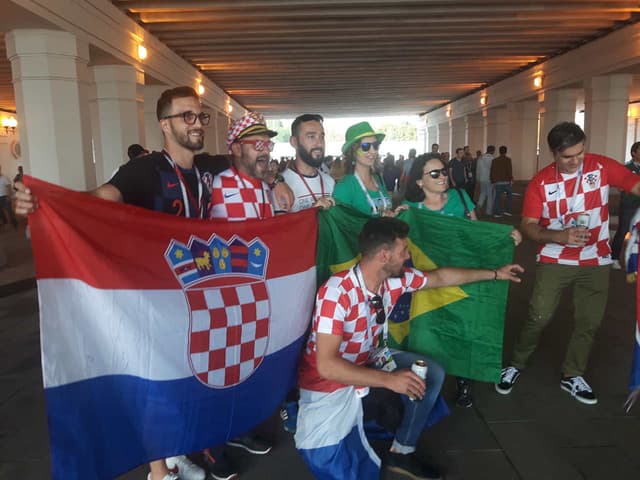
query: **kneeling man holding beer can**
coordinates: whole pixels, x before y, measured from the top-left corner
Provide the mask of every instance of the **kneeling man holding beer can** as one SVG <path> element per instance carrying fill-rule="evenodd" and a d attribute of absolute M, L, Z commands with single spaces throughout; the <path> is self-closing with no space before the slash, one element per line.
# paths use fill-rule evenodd
<path fill-rule="evenodd" d="M 379 479 L 381 461 L 366 440 L 363 429 L 362 397 L 368 394 L 370 386 L 386 388 L 402 396 L 404 405 L 403 418 L 385 460 L 386 469 L 417 479 L 438 479 L 441 475 L 435 467 L 422 462 L 414 454 L 416 444 L 437 398 L 444 379 L 444 371 L 440 365 L 422 355 L 390 349 L 387 344 L 388 330 L 387 318 L 400 296 L 406 292 L 457 285 L 485 280 L 507 280 L 519 282 L 520 265 L 507 265 L 495 270 L 477 270 L 458 268 L 440 268 L 426 272 L 403 266 L 409 258 L 407 238 L 410 226 L 395 218 L 381 217 L 368 220 L 359 237 L 359 247 L 363 259 L 353 267 L 330 277 L 318 290 L 311 331 L 300 366 L 300 395 L 298 421 L 295 438 L 296 446 L 317 479 Z"/>

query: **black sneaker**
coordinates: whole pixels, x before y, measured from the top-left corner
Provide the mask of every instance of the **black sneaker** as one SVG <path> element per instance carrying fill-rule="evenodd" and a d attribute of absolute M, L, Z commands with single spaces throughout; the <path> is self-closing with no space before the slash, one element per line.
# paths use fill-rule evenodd
<path fill-rule="evenodd" d="M 471 393 L 471 384 L 470 380 L 462 378 L 457 378 L 457 390 L 455 400 L 456 405 L 463 408 L 470 408 L 473 404 Z"/>
<path fill-rule="evenodd" d="M 416 458 L 415 453 L 407 454 L 402 454 L 388 451 L 385 465 L 388 470 L 404 475 L 414 480 L 439 480 L 442 478 L 440 473 L 437 468 L 434 467 L 421 462 Z"/>
<path fill-rule="evenodd" d="M 246 435 L 244 436 L 238 437 L 227 442 L 227 445 L 234 447 L 241 448 L 250 453 L 258 455 L 263 455 L 269 453 L 273 447 L 270 444 L 254 436 L 250 435 Z"/>
<path fill-rule="evenodd" d="M 509 394 L 521 373 L 521 370 L 512 366 L 503 369 L 501 373 L 500 382 L 501 383 L 495 384 L 495 388 L 498 393 L 505 395 Z"/>
<path fill-rule="evenodd" d="M 213 457 L 208 449 L 203 452 L 203 460 L 204 466 L 208 472 L 210 477 L 216 480 L 231 480 L 239 478 L 237 469 L 233 466 L 228 458 L 224 454 L 216 458 Z"/>
<path fill-rule="evenodd" d="M 577 400 L 582 403 L 590 405 L 594 405 L 598 403 L 597 398 L 589 385 L 582 376 L 565 377 L 561 379 L 560 385 L 563 390 L 569 393 Z"/>

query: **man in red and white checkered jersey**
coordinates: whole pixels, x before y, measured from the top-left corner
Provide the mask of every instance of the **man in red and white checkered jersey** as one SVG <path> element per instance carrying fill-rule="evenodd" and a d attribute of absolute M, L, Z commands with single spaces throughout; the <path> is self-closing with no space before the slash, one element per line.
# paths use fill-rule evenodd
<path fill-rule="evenodd" d="M 419 354 L 389 349 L 387 345 L 388 324 L 386 319 L 402 293 L 431 288 L 437 288 L 485 280 L 508 280 L 519 282 L 518 274 L 523 268 L 517 265 L 507 265 L 495 270 L 476 270 L 456 268 L 440 268 L 426 273 L 403 265 L 409 257 L 407 238 L 409 227 L 406 223 L 392 217 L 378 217 L 368 221 L 358 238 L 362 260 L 349 270 L 333 275 L 320 288 L 317 295 L 311 332 L 300 367 L 300 405 L 295 442 L 312 472 L 319 478 L 352 479 L 379 477 L 380 460 L 367 443 L 362 428 L 362 411 L 361 398 L 367 394 L 370 387 L 382 387 L 401 395 L 405 406 L 402 420 L 386 460 L 387 468 L 417 478 L 441 478 L 437 469 L 418 460 L 414 454 L 416 444 L 438 395 L 444 378 L 444 371 L 436 362 Z M 416 360 L 423 360 L 428 366 L 426 381 L 409 369 Z"/>
<path fill-rule="evenodd" d="M 602 320 L 607 301 L 611 255 L 609 240 L 608 198 L 610 185 L 639 196 L 640 179 L 615 160 L 604 156 L 585 153 L 586 134 L 576 123 L 562 122 L 550 130 L 547 140 L 555 161 L 541 170 L 531 181 L 526 192 L 522 216 L 522 232 L 538 243 L 536 279 L 529 307 L 529 314 L 516 343 L 510 365 L 502 371 L 501 380 L 495 389 L 502 394 L 509 393 L 536 346 L 543 329 L 547 325 L 558 305 L 562 291 L 567 287 L 572 287 L 575 323 L 562 368 L 560 386 L 580 402 L 592 405 L 597 403 L 597 398 L 590 386 L 583 377 L 595 334 Z"/>
<path fill-rule="evenodd" d="M 228 130 L 226 142 L 232 156 L 232 166 L 213 178 L 211 189 L 211 199 L 209 213 L 210 219 L 224 219 L 228 221 L 244 221 L 250 219 L 265 219 L 274 217 L 272 186 L 266 184 L 263 179 L 267 173 L 270 155 L 274 145 L 271 140 L 277 133 L 267 128 L 264 118 L 260 113 L 250 113 L 235 121 Z M 217 446 L 205 452 L 208 469 L 214 478 L 237 478 L 237 469 L 224 452 L 223 446 Z M 271 445 L 252 434 L 247 434 L 227 442 L 229 446 L 241 448 L 250 453 L 261 455 L 271 451 Z M 293 195 L 289 187 L 283 182 L 279 182 L 282 190 L 278 197 L 279 204 L 286 207 L 293 204 Z"/>
<path fill-rule="evenodd" d="M 274 144 L 270 139 L 278 134 L 267 128 L 264 118 L 260 113 L 253 112 L 244 116 L 233 123 L 228 132 L 226 142 L 232 156 L 232 166 L 213 178 L 209 215 L 210 219 L 225 219 L 229 221 L 239 221 L 270 218 L 274 216 L 274 202 L 272 188 L 279 184 L 283 191 L 277 198 L 284 211 L 293 204 L 293 194 L 280 175 L 270 186 L 263 180 L 267 174 L 270 157 Z"/>

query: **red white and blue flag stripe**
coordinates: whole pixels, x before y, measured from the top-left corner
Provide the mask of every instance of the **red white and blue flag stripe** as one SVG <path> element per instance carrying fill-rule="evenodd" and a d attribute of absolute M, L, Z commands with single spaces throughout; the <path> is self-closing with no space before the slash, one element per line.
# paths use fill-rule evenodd
<path fill-rule="evenodd" d="M 637 287 L 636 302 L 637 306 L 636 311 L 637 320 L 635 332 L 635 341 L 634 352 L 631 370 L 629 386 L 630 390 L 634 390 L 640 386 L 640 282 L 637 281 L 640 240 L 640 208 L 635 214 L 631 222 L 630 238 L 627 241 L 627 246 L 625 252 L 625 261 L 628 281 L 635 278 Z"/>
<path fill-rule="evenodd" d="M 228 223 L 185 219 L 99 199 L 29 178 L 25 180 L 39 200 L 41 206 L 30 218 L 39 299 L 43 377 L 48 414 L 53 479 L 110 479 L 140 464 L 168 456 L 187 453 L 221 443 L 252 428 L 271 415 L 296 381 L 297 362 L 313 305 L 316 285 L 315 260 L 317 236 L 316 210 L 311 210 L 267 220 Z"/>

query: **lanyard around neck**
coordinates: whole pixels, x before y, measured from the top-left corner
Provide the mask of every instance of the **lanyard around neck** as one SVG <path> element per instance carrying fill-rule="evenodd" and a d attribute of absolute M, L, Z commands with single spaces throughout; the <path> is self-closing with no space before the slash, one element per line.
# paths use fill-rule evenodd
<path fill-rule="evenodd" d="M 176 174 L 178 178 L 181 190 L 185 212 L 185 217 L 192 218 L 191 211 L 192 207 L 196 213 L 195 218 L 203 218 L 204 211 L 203 204 L 203 191 L 200 173 L 196 165 L 193 166 L 198 186 L 197 200 L 191 191 L 188 184 L 185 180 L 183 175 L 179 167 L 172 159 L 166 150 L 163 150 L 163 154 Z"/>
<path fill-rule="evenodd" d="M 373 214 L 377 215 L 379 212 L 378 208 L 370 195 L 368 190 L 364 184 L 357 171 L 354 171 L 354 175 L 366 197 L 367 200 L 372 209 Z M 383 194 L 381 186 L 378 183 L 378 191 L 379 197 L 382 201 L 382 210 L 385 210 L 387 207 L 387 198 Z"/>
<path fill-rule="evenodd" d="M 302 181 L 312 197 L 315 203 L 318 199 L 313 191 L 310 187 L 306 180 L 304 175 L 297 171 L 293 165 L 290 168 L 299 176 Z M 320 198 L 323 198 L 325 195 L 324 182 L 320 171 L 318 171 L 318 176 L 320 183 L 321 191 Z"/>
<path fill-rule="evenodd" d="M 567 201 L 567 213 L 571 214 L 574 210 L 576 200 L 579 189 L 579 187 L 582 182 L 582 172 L 583 167 L 581 166 L 576 177 L 576 181 L 574 187 L 572 195 L 566 199 Z M 556 211 L 556 215 L 561 224 L 564 225 L 564 221 L 560 214 L 559 205 L 559 201 L 556 197 L 555 207 Z M 559 185 L 558 170 L 556 166 L 556 184 L 558 187 L 556 191 L 559 192 Z M 563 184 L 566 184 L 566 182 L 563 178 Z M 561 172 L 560 174 L 561 178 L 562 176 Z"/>
<path fill-rule="evenodd" d="M 368 337 L 371 339 L 372 345 L 374 340 L 373 335 L 372 328 L 371 307 L 369 306 L 370 300 L 369 292 L 366 288 L 366 284 L 363 277 L 359 262 L 354 268 L 354 272 L 359 287 L 367 304 L 367 327 Z M 388 337 L 388 322 L 386 319 L 383 325 L 382 323 L 382 335 L 383 343 L 386 344 Z M 378 294 L 382 300 L 382 307 L 385 312 L 385 318 L 386 316 L 386 309 L 384 303 L 384 291 Z M 372 322 L 376 322 L 375 317 Z"/>

